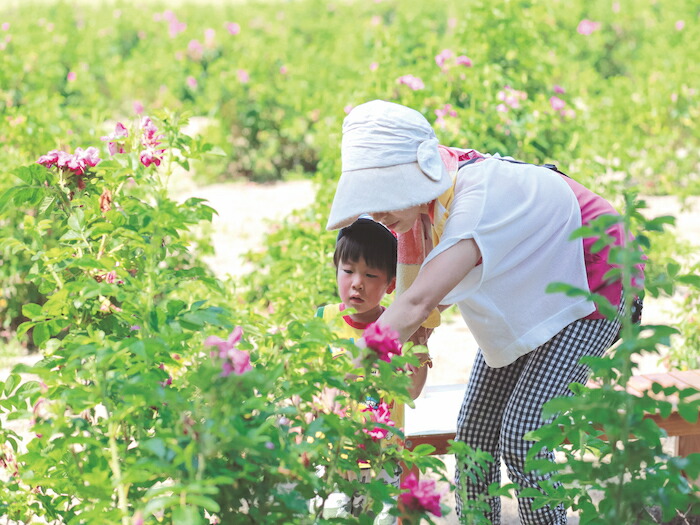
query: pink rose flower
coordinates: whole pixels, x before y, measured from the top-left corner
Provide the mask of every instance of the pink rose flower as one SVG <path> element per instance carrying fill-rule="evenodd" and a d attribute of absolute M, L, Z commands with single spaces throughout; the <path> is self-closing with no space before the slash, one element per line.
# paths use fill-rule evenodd
<path fill-rule="evenodd" d="M 401 489 L 409 490 L 399 495 L 399 501 L 407 511 L 420 512 L 430 512 L 436 516 L 441 517 L 440 499 L 441 495 L 436 489 L 436 484 L 435 480 L 429 479 L 423 479 L 419 481 L 416 477 L 415 473 L 411 472 L 401 485 Z"/>
<path fill-rule="evenodd" d="M 559 85 L 554 85 L 553 88 L 554 93 L 561 94 L 565 94 L 565 89 Z"/>
<path fill-rule="evenodd" d="M 71 71 L 67 74 L 66 80 L 69 82 L 73 82 L 76 80 L 77 76 L 77 75 L 75 72 Z"/>
<path fill-rule="evenodd" d="M 56 165 L 59 158 L 59 153 L 64 153 L 58 150 L 52 150 L 44 155 L 40 156 L 36 162 L 41 165 L 45 166 L 47 168 Z"/>
<path fill-rule="evenodd" d="M 209 28 L 205 30 L 205 45 L 208 47 L 213 47 L 215 43 L 215 38 L 216 32 L 213 28 Z"/>
<path fill-rule="evenodd" d="M 142 114 L 144 110 L 144 107 L 142 102 L 138 101 L 134 101 L 133 104 L 133 111 L 138 115 Z"/>
<path fill-rule="evenodd" d="M 198 61 L 202 59 L 204 50 L 203 46 L 198 40 L 194 39 L 189 42 L 188 47 L 188 55 L 192 60 Z"/>
<path fill-rule="evenodd" d="M 465 55 L 461 55 L 457 57 L 456 57 L 455 61 L 457 65 L 462 65 L 468 67 L 472 67 L 472 60 L 468 57 Z"/>
<path fill-rule="evenodd" d="M 516 109 L 520 107 L 520 101 L 527 99 L 527 94 L 522 91 L 516 90 L 507 85 L 506 85 L 503 90 L 498 93 L 497 97 L 500 101 L 504 102 L 506 106 Z"/>
<path fill-rule="evenodd" d="M 386 362 L 391 362 L 391 355 L 401 355 L 401 345 L 398 338 L 398 333 L 388 327 L 384 327 L 376 323 L 371 323 L 365 330 L 362 337 L 358 342 L 371 349 L 377 354 L 380 359 Z"/>
<path fill-rule="evenodd" d="M 675 28 L 677 31 L 681 31 L 683 30 L 685 26 L 685 22 L 682 20 L 678 20 L 675 24 Z"/>
<path fill-rule="evenodd" d="M 549 100 L 551 107 L 556 111 L 560 111 L 564 109 L 566 105 L 566 104 L 563 100 L 558 97 L 554 96 L 552 96 Z"/>
<path fill-rule="evenodd" d="M 378 69 L 379 65 L 377 62 L 372 62 L 369 67 L 370 71 L 375 71 Z"/>
<path fill-rule="evenodd" d="M 186 84 L 192 89 L 196 89 L 198 85 L 197 79 L 192 76 L 188 76 L 186 80 Z"/>
<path fill-rule="evenodd" d="M 153 164 L 160 166 L 162 159 L 152 150 L 147 149 L 140 152 L 139 160 L 145 167 L 149 167 Z"/>
<path fill-rule="evenodd" d="M 390 416 L 391 416 L 389 407 L 384 401 L 374 408 L 370 407 L 363 410 L 363 412 L 370 412 L 371 423 L 378 423 L 393 427 L 395 426 L 395 422 L 391 420 Z M 369 435 L 375 442 L 386 438 L 389 433 L 388 429 L 381 427 L 375 427 L 371 429 L 363 428 L 363 432 Z"/>
<path fill-rule="evenodd" d="M 222 368 L 221 377 L 226 377 L 233 373 L 235 375 L 241 375 L 252 370 L 252 366 L 250 362 L 250 355 L 244 351 L 236 349 L 233 349 L 228 352 L 228 359 L 222 363 Z"/>
<path fill-rule="evenodd" d="M 402 76 L 397 79 L 397 83 L 407 85 L 410 89 L 415 91 L 424 89 L 425 86 L 422 80 L 419 78 L 409 74 Z"/>
<path fill-rule="evenodd" d="M 99 150 L 94 147 L 88 147 L 85 151 L 78 147 L 75 151 L 74 156 L 75 158 L 79 159 L 82 164 L 91 167 L 97 166 L 101 160 L 99 157 Z"/>
<path fill-rule="evenodd" d="M 225 26 L 226 30 L 232 35 L 236 35 L 240 34 L 241 28 L 239 24 L 234 22 L 229 22 L 225 24 Z"/>
<path fill-rule="evenodd" d="M 173 14 L 173 18 L 169 21 L 169 36 L 174 39 L 179 34 L 185 31 L 187 27 L 186 23 L 178 21 Z"/>
<path fill-rule="evenodd" d="M 587 36 L 600 29 L 602 23 L 592 21 L 587 19 L 583 19 L 577 26 L 577 32 L 582 35 Z"/>
<path fill-rule="evenodd" d="M 246 352 L 236 348 L 242 337 L 243 331 L 240 326 L 236 326 L 227 339 L 225 340 L 217 336 L 208 336 L 203 345 L 217 348 L 211 352 L 212 358 L 217 358 L 223 360 L 222 367 L 221 377 L 228 377 L 230 374 L 241 375 L 253 369 L 250 360 L 250 355 Z"/>
<path fill-rule="evenodd" d="M 452 51 L 448 49 L 443 49 L 439 54 L 435 56 L 435 62 L 442 70 L 444 67 L 445 62 L 453 56 L 453 52 Z"/>
<path fill-rule="evenodd" d="M 237 72 L 237 76 L 239 81 L 244 84 L 248 83 L 250 79 L 250 75 L 249 74 L 246 70 L 242 69 L 238 69 Z"/>
<path fill-rule="evenodd" d="M 115 126 L 115 131 L 111 134 L 106 136 L 102 136 L 100 140 L 108 142 L 108 150 L 111 156 L 117 153 L 124 153 L 125 151 L 124 147 L 118 142 L 127 137 L 128 137 L 128 131 L 126 127 L 118 121 Z"/>

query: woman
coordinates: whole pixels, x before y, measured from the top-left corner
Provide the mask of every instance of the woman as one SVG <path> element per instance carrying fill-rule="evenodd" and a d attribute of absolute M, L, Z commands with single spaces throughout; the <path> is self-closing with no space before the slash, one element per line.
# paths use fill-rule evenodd
<path fill-rule="evenodd" d="M 489 484 L 500 481 L 500 457 L 504 459 L 511 479 L 522 487 L 536 487 L 545 476 L 525 471 L 524 461 L 531 444 L 522 437 L 543 424 L 541 406 L 554 397 L 571 394 L 567 387 L 572 381 L 585 382 L 588 370 L 578 362 L 585 355 L 600 356 L 613 343 L 620 327 L 619 319 L 607 320 L 587 297 L 545 293 L 551 282 L 562 282 L 601 294 L 622 309 L 622 282 L 603 279 L 608 270 L 607 251 L 591 253 L 592 239 L 569 240 L 572 232 L 601 214 L 617 214 L 608 202 L 556 170 L 440 145 L 429 123 L 420 113 L 404 106 L 377 100 L 355 107 L 343 123 L 342 168 L 327 226 L 329 230 L 341 228 L 365 212 L 399 234 L 399 258 L 411 282 L 377 321 L 397 331 L 402 341 L 408 340 L 440 305 L 457 304 L 479 347 L 458 421 L 457 439 L 492 454 L 496 458 L 486 479 L 479 483 L 463 480 L 469 499 L 486 494 Z M 531 509 L 531 499 L 519 498 L 519 512 L 523 524 L 567 523 L 564 507 Z M 494 523 L 500 523 L 500 500 L 493 498 L 487 517 Z M 620 243 L 623 238 L 620 224 L 608 231 Z"/>

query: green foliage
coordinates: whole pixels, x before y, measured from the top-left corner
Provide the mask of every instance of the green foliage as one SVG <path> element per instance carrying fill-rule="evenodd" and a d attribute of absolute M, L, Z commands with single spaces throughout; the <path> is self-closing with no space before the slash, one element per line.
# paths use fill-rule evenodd
<path fill-rule="evenodd" d="M 562 504 L 579 512 L 581 523 L 657 523 L 649 510 L 653 506 L 661 505 L 663 521 L 669 521 L 678 514 L 685 515 L 698 509 L 697 488 L 693 482 L 700 473 L 700 454 L 692 454 L 686 458 L 671 457 L 662 447 L 661 439 L 666 435 L 649 416 L 669 417 L 673 408 L 668 396 L 680 395 L 675 409 L 688 422 L 697 422 L 700 400 L 690 397 L 698 392 L 694 389 L 681 392 L 675 387 L 663 388 L 657 383 L 639 398 L 625 389 L 636 368 L 641 353 L 658 354 L 663 346 L 670 346 L 671 336 L 678 331 L 668 326 L 636 325 L 623 316 L 619 343 L 604 357 L 582 359 L 590 367 L 599 387 L 591 388 L 578 384 L 570 385 L 575 397 L 557 398 L 545 405 L 543 417 L 549 422 L 528 437 L 537 442 L 529 452 L 529 468 L 542 471 L 546 469 L 555 472 L 552 480 L 542 484 L 541 489 L 526 489 L 520 494 L 534 498 L 537 506 Z M 648 246 L 647 232 L 655 232 L 665 221 L 647 221 L 639 214 L 633 195 L 628 195 L 626 212 L 620 219 L 627 230 L 644 232 L 626 247 L 612 248 L 610 258 L 620 262 L 627 312 L 633 297 L 641 292 L 633 283 L 634 266 L 640 262 L 639 244 Z M 564 457 L 557 466 L 535 458 L 542 449 L 558 451 Z M 604 235 L 610 222 L 604 217 L 592 224 L 590 230 L 580 232 L 581 236 Z M 681 276 L 676 273 L 670 277 L 669 286 L 681 281 L 697 284 L 692 275 Z M 646 290 L 652 294 L 658 294 L 663 286 L 647 283 Z M 602 497 L 598 503 L 592 499 L 591 490 L 601 491 Z"/>

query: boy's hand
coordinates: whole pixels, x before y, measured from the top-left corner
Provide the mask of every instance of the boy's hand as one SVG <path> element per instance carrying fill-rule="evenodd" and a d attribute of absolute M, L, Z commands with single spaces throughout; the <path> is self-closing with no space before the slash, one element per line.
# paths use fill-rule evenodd
<path fill-rule="evenodd" d="M 429 354 L 425 353 L 416 353 L 415 356 L 419 358 L 419 366 L 408 365 L 407 370 L 411 378 L 412 382 L 408 390 L 412 399 L 416 399 L 420 394 L 426 382 L 428 368 L 432 368 L 432 360 Z"/>
<path fill-rule="evenodd" d="M 420 326 L 411 336 L 408 340 L 415 345 L 419 345 L 426 346 L 429 338 L 433 331 L 433 329 Z"/>

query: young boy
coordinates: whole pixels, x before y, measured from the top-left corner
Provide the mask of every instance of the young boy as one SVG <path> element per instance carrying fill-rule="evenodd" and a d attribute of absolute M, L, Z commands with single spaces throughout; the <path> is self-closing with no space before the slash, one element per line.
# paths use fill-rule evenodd
<path fill-rule="evenodd" d="M 334 258 L 338 291 L 342 303 L 320 307 L 316 315 L 327 321 L 338 337 L 355 341 L 362 337 L 365 328 L 378 319 L 385 309 L 381 304 L 384 295 L 393 291 L 396 283 L 397 240 L 393 233 L 384 226 L 368 218 L 359 218 L 352 224 L 340 230 L 336 243 Z M 409 393 L 414 400 L 420 394 L 427 377 L 427 369 L 433 365 L 428 353 L 417 354 L 421 363 L 419 367 L 411 367 L 412 383 Z M 325 517 L 342 516 L 343 512 L 352 513 L 359 511 L 360 501 L 344 501 L 327 501 Z M 398 429 L 404 427 L 404 408 L 401 403 L 391 408 L 391 418 Z M 375 519 L 375 524 L 389 524 L 395 522 L 395 518 L 387 514 L 386 509 Z M 383 472 L 382 477 L 386 483 L 398 486 L 399 475 Z M 369 464 L 360 464 L 363 480 L 369 480 Z M 344 354 L 345 349 L 332 349 L 334 359 Z M 342 313 L 352 308 L 352 313 Z"/>

